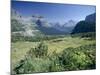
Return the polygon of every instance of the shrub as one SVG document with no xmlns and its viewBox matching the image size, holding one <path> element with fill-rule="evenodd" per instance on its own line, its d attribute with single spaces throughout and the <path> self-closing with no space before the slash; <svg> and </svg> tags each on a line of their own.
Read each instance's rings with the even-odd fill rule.
<svg viewBox="0 0 100 75">
<path fill-rule="evenodd" d="M 61 62 L 61 60 L 59 60 L 60 54 L 59 54 L 54 51 L 52 54 L 53 55 L 48 58 L 52 61 L 51 62 L 49 69 L 50 72 L 54 72 L 57 71 L 55 72 L 59 71 L 63 71 L 64 70 L 63 66 Z"/>
<path fill-rule="evenodd" d="M 32 73 L 34 71 L 33 62 L 32 64 L 31 60 L 27 59 L 29 60 L 24 59 L 26 60 L 21 60 L 18 65 L 14 68 L 15 74 L 19 74 L 28 73 Z"/>
<path fill-rule="evenodd" d="M 93 43 L 92 45 L 88 45 L 82 46 L 75 48 L 68 48 L 63 51 L 61 59 L 63 60 L 61 60 L 64 66 L 65 70 L 78 70 L 91 69 L 95 69 L 96 64 L 95 63 L 95 59 L 96 61 L 95 56 L 96 56 L 95 53 L 95 46 Z"/>
<path fill-rule="evenodd" d="M 46 59 L 42 58 L 33 58 L 35 59 L 31 58 L 27 58 L 29 59 L 23 61 L 23 63 L 22 61 L 21 63 L 22 59 L 14 69 L 15 74 L 21 74 L 26 73 L 26 74 L 30 73 L 43 72 L 50 72 L 51 59 L 50 61 L 47 57 Z"/>
<path fill-rule="evenodd" d="M 46 46 L 44 42 L 40 42 L 38 46 L 34 48 L 31 48 L 31 49 L 28 53 L 29 56 L 34 57 L 32 56 L 38 57 L 38 58 L 47 56 L 48 48 L 47 44 Z"/>
<path fill-rule="evenodd" d="M 25 59 L 20 61 L 16 67 L 14 69 L 15 74 L 29 73 L 40 72 L 48 72 L 63 71 L 78 70 L 94 69 L 96 68 L 96 60 L 95 56 L 96 58 L 95 51 L 95 44 L 86 45 L 75 48 L 70 47 L 65 49 L 60 53 L 56 53 L 55 51 L 51 54 L 53 55 L 48 56 L 50 55 L 47 55 L 47 49 L 48 51 L 47 45 L 46 45 L 42 42 L 36 47 L 31 49 L 27 55 L 26 55 Z"/>
</svg>

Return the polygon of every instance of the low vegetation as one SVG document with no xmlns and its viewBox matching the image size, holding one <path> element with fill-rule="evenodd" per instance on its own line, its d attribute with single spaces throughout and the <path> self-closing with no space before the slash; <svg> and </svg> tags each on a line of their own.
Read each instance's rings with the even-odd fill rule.
<svg viewBox="0 0 100 75">
<path fill-rule="evenodd" d="M 48 72 L 63 71 L 81 70 L 88 69 L 94 69 L 96 68 L 95 63 L 95 44 L 87 45 L 82 46 L 75 48 L 70 47 L 65 49 L 60 53 L 53 52 L 52 55 L 52 56 L 47 55 L 47 48 L 45 48 L 46 46 L 42 43 L 40 43 L 39 46 L 36 47 L 36 48 L 29 50 L 28 54 L 27 54 L 23 60 L 20 60 L 20 62 L 18 64 L 13 70 L 16 74 L 30 73 L 37 72 Z M 39 51 L 38 50 L 38 49 L 42 51 L 41 52 Z M 35 51 L 36 49 L 36 53 Z"/>
<path fill-rule="evenodd" d="M 92 35 L 88 33 L 81 36 L 79 35 L 80 36 L 73 35 L 72 37 L 70 36 L 66 36 L 60 37 L 53 39 L 34 42 L 24 41 L 18 42 L 13 42 L 12 47 L 13 51 L 12 52 L 13 58 L 11 59 L 15 59 L 12 62 L 12 74 L 34 73 L 41 72 L 50 72 L 65 71 L 82 70 L 95 69 L 96 67 L 96 47 L 95 40 L 93 37 L 90 41 L 91 36 Z M 15 58 L 14 56 L 15 54 Z M 88 35 L 90 36 L 87 36 Z"/>
</svg>

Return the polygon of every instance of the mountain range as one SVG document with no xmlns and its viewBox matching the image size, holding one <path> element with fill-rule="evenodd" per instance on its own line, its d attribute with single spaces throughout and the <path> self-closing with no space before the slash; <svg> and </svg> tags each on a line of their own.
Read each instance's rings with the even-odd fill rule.
<svg viewBox="0 0 100 75">
<path fill-rule="evenodd" d="M 46 21 L 44 17 L 40 15 L 34 15 L 27 17 L 25 17 L 21 15 L 16 10 L 12 9 L 11 14 L 11 32 L 13 36 L 30 36 L 45 35 L 61 35 L 68 34 L 73 33 L 71 34 L 75 33 L 90 32 L 94 32 L 95 30 L 96 13 L 91 14 L 86 16 L 85 19 L 85 20 L 78 22 L 77 22 L 73 20 L 66 21 L 66 23 L 60 24 L 59 22 L 55 23 L 51 23 L 47 21 Z"/>
<path fill-rule="evenodd" d="M 43 35 L 45 34 L 46 35 L 54 35 L 67 34 L 71 33 L 76 24 L 76 22 L 72 20 L 70 20 L 67 22 L 63 24 L 58 23 L 60 22 L 56 23 L 50 23 L 44 19 L 46 18 L 42 17 L 44 16 L 34 15 L 27 17 L 25 17 L 21 15 L 16 10 L 12 9 L 11 14 L 11 29 L 12 35 L 28 36 L 32 36 L 41 35 L 39 34 Z"/>
</svg>

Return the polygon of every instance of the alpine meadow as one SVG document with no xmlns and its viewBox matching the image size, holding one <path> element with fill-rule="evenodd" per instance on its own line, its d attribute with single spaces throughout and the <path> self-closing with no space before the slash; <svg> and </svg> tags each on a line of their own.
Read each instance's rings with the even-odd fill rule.
<svg viewBox="0 0 100 75">
<path fill-rule="evenodd" d="M 67 4 L 53 3 L 35 2 L 19 1 L 11 1 L 11 74 L 25 74 L 38 73 L 53 72 L 70 71 L 87 70 L 96 69 L 96 10 L 96 6 L 88 5 Z"/>
</svg>

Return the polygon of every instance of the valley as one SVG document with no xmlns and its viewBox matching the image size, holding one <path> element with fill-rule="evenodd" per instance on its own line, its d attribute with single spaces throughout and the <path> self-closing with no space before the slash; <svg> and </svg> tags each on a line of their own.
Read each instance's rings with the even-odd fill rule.
<svg viewBox="0 0 100 75">
<path fill-rule="evenodd" d="M 96 69 L 96 16 L 95 7 L 93 6 L 89 6 L 65 4 L 58 4 L 33 2 L 34 3 L 28 2 L 16 1 L 12 1 L 11 16 L 11 73 L 12 75 L 19 74 L 41 73 L 42 72 L 51 72 L 70 71 L 85 70 Z M 26 6 L 25 8 L 22 6 Z M 74 10 L 74 14 L 73 12 Z"/>
<path fill-rule="evenodd" d="M 70 48 L 75 48 L 86 45 L 94 44 L 97 42 L 94 40 L 85 40 L 89 38 L 86 38 L 74 37 L 74 38 L 70 36 L 66 36 L 62 38 L 57 37 L 59 38 L 48 40 L 49 41 L 45 40 L 47 41 L 43 41 L 48 47 L 48 55 L 51 56 L 53 55 L 53 52 L 56 52 L 57 54 L 62 53 L 64 49 L 68 48 L 72 47 Z M 19 61 L 23 60 L 27 54 L 27 52 L 28 52 L 32 49 L 30 48 L 34 48 L 42 41 L 38 42 L 31 42 L 25 41 L 27 42 L 21 41 L 13 43 L 12 44 L 12 50 L 11 54 L 12 56 L 12 61 L 11 61 L 13 65 L 12 64 L 12 69 L 17 65 Z"/>
</svg>

